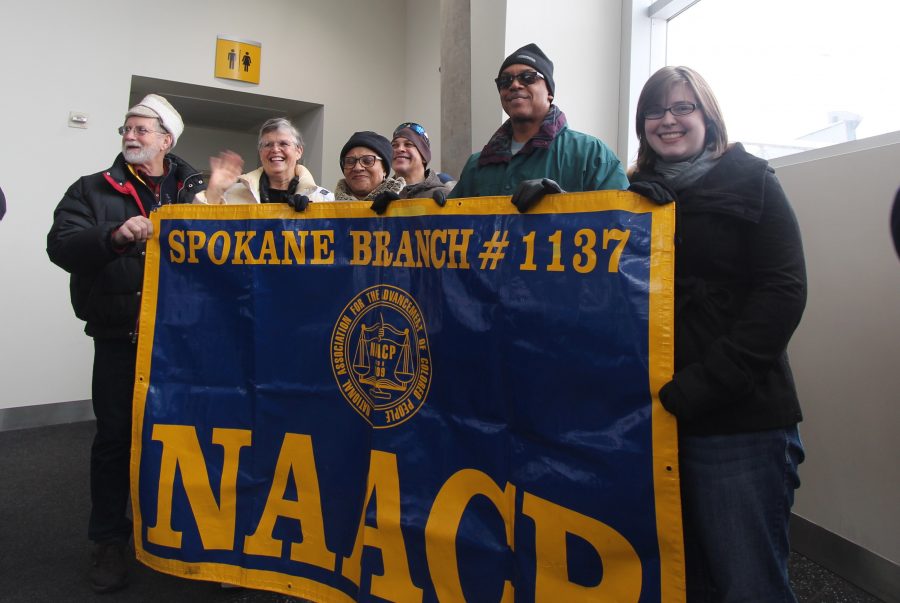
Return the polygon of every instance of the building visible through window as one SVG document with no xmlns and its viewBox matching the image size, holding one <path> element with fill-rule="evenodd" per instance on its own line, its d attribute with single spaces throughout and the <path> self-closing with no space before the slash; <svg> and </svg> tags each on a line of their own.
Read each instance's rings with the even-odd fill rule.
<svg viewBox="0 0 900 603">
<path fill-rule="evenodd" d="M 667 21 L 665 64 L 690 66 L 706 77 L 721 103 L 731 141 L 742 141 L 749 151 L 767 159 L 900 130 L 900 112 L 896 109 L 900 94 L 900 78 L 895 76 L 896 62 L 900 54 L 900 38 L 895 31 L 900 19 L 900 3 L 881 0 L 856 0 L 852 3 L 823 3 L 819 0 L 700 0 Z"/>
</svg>

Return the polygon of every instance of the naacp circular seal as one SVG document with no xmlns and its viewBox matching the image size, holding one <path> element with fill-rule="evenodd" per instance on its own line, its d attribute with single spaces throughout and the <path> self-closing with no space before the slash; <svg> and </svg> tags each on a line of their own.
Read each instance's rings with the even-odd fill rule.
<svg viewBox="0 0 900 603">
<path fill-rule="evenodd" d="M 344 308 L 335 325 L 330 341 L 332 370 L 342 395 L 352 408 L 375 428 L 388 428 L 404 422 L 413 416 L 422 406 L 427 396 L 431 382 L 432 370 L 428 339 L 421 310 L 411 295 L 399 288 L 389 285 L 378 285 L 366 289 L 354 297 Z"/>
</svg>

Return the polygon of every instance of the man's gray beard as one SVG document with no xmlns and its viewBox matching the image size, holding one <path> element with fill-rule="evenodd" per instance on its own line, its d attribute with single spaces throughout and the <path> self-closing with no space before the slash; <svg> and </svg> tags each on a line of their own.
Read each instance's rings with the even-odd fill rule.
<svg viewBox="0 0 900 603">
<path fill-rule="evenodd" d="M 146 164 L 151 162 L 158 152 L 158 150 L 151 145 L 145 145 L 139 149 L 129 148 L 123 147 L 123 154 L 126 161 L 131 164 L 136 165 Z"/>
</svg>

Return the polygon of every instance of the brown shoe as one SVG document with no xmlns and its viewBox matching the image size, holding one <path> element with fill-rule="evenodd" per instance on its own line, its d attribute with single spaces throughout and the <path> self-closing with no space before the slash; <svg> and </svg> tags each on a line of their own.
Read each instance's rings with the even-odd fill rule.
<svg viewBox="0 0 900 603">
<path fill-rule="evenodd" d="M 128 583 L 128 567 L 131 554 L 128 543 L 120 542 L 112 542 L 108 543 L 96 543 L 92 551 L 92 562 L 89 577 L 93 590 L 98 593 L 110 593 L 124 588 Z"/>
</svg>

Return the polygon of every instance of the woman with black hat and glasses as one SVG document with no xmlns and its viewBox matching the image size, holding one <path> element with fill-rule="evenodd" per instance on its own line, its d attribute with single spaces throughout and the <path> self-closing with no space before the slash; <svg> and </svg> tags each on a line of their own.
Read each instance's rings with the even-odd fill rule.
<svg viewBox="0 0 900 603">
<path fill-rule="evenodd" d="M 384 207 L 392 200 L 399 199 L 399 194 L 406 183 L 402 177 L 391 177 L 392 148 L 390 142 L 384 137 L 372 131 L 361 131 L 353 134 L 340 151 L 340 164 L 344 177 L 338 181 L 335 190 L 335 200 L 370 200 L 384 203 Z M 378 211 L 378 207 L 372 207 Z"/>
</svg>

